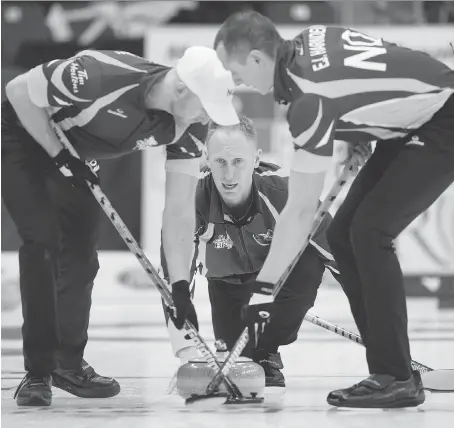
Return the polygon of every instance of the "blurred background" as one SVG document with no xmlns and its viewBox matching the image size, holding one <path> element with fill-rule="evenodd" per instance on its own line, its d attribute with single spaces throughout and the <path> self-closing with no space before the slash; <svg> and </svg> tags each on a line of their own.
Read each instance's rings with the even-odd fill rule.
<svg viewBox="0 0 454 428">
<path fill-rule="evenodd" d="M 253 9 L 267 16 L 275 22 L 284 38 L 292 38 L 305 27 L 314 24 L 351 26 L 405 46 L 425 51 L 454 68 L 454 52 L 449 42 L 454 42 L 454 1 L 371 1 L 349 0 L 317 1 L 170 1 L 64 1 L 2 2 L 2 102 L 5 84 L 15 76 L 38 64 L 57 58 L 67 58 L 80 50 L 88 48 L 125 50 L 162 64 L 173 65 L 188 46 L 195 45 L 211 46 L 219 24 L 233 12 Z M 441 308 L 454 308 L 454 188 L 450 187 L 432 207 L 412 224 L 398 240 L 397 247 L 405 274 L 408 296 L 435 296 Z M 160 217 L 163 204 L 163 152 L 159 149 L 151 149 L 122 158 L 101 162 L 101 174 L 104 189 L 134 235 L 139 240 L 154 263 L 159 263 Z M 284 120 L 285 108 L 274 103 L 271 96 L 264 97 L 252 92 L 242 91 L 235 96 L 236 108 L 253 119 L 259 132 L 260 144 L 266 159 L 286 166 L 291 148 L 291 140 Z M 2 269 L 2 310 L 12 309 L 19 305 L 17 279 L 17 250 L 20 244 L 14 226 L 2 204 L 1 221 Z M 123 287 L 138 288 L 150 287 L 137 265 L 126 256 L 127 263 L 111 263 L 108 280 Z M 98 246 L 104 255 L 125 251 L 126 247 L 108 221 L 103 219 L 101 239 Z M 328 181 L 333 180 L 338 172 L 334 169 Z"/>
</svg>

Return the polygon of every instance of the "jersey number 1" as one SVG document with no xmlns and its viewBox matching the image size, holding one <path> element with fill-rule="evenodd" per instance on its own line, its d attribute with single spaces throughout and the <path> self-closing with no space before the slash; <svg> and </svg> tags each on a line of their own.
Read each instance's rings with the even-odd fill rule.
<svg viewBox="0 0 454 428">
<path fill-rule="evenodd" d="M 341 37 L 347 43 L 343 45 L 344 50 L 360 52 L 344 59 L 344 66 L 352 67 L 361 69 L 385 72 L 387 67 L 386 63 L 371 61 L 370 59 L 380 55 L 386 54 L 386 48 L 383 47 L 383 43 L 381 39 L 376 39 L 364 34 L 350 30 L 345 30 Z"/>
</svg>

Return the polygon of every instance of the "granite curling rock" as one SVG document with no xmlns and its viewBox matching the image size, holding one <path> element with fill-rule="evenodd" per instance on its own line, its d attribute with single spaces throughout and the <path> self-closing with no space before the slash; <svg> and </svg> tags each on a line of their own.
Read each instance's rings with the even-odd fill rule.
<svg viewBox="0 0 454 428">
<path fill-rule="evenodd" d="M 201 395 L 205 394 L 206 389 L 216 373 L 214 369 L 210 368 L 203 358 L 194 358 L 179 368 L 177 372 L 177 390 L 179 395 L 184 399 L 188 398 L 193 394 Z M 263 369 L 260 365 L 245 357 L 240 357 L 230 370 L 229 377 L 238 387 L 245 397 L 263 397 L 265 386 L 265 374 Z M 228 353 L 222 353 L 216 352 L 217 356 L 221 364 L 225 359 Z M 220 392 L 227 392 L 225 385 L 221 383 L 219 389 Z"/>
</svg>

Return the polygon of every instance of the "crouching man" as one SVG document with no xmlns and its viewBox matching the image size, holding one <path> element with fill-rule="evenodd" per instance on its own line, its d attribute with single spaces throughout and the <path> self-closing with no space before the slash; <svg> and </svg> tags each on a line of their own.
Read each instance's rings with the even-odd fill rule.
<svg viewBox="0 0 454 428">
<path fill-rule="evenodd" d="M 206 144 L 207 154 L 207 166 L 198 183 L 196 200 L 197 222 L 195 237 L 195 265 L 208 281 L 214 335 L 217 340 L 223 339 L 230 351 L 245 326 L 241 316 L 241 308 L 248 304 L 251 294 L 250 284 L 258 274 L 269 251 L 276 220 L 286 203 L 288 192 L 288 179 L 277 166 L 260 161 L 260 151 L 257 147 L 257 135 L 251 120 L 242 116 L 238 125 L 224 127 L 212 125 Z M 326 266 L 336 275 L 337 271 L 326 240 L 325 232 L 331 220 L 328 216 L 306 250 L 275 300 L 276 309 L 273 318 L 259 341 L 258 348 L 254 349 L 250 341 L 243 352 L 244 356 L 251 358 L 265 369 L 266 386 L 285 387 L 285 378 L 281 371 L 283 364 L 278 350 L 280 346 L 289 344 L 295 341 L 306 312 L 313 306 Z M 188 358 L 195 355 L 182 330 L 176 330 L 172 323 L 168 323 L 173 349 L 177 357 Z"/>
</svg>

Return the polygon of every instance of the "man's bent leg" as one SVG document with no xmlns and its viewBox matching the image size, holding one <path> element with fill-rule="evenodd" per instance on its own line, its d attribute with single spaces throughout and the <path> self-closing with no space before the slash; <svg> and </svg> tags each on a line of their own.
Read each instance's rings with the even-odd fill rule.
<svg viewBox="0 0 454 428">
<path fill-rule="evenodd" d="M 53 381 L 54 385 L 75 395 L 86 398 L 105 398 L 117 395 L 121 389 L 116 381 L 110 378 L 99 376 L 90 365 L 83 360 L 83 355 L 87 340 L 93 283 L 99 267 L 96 250 L 98 235 L 100 215 L 100 208 L 97 202 L 87 187 L 73 187 L 66 181 L 56 179 L 54 189 L 59 209 L 59 217 L 62 233 L 62 247 L 60 255 L 60 265 L 58 281 L 58 309 L 61 338 L 61 345 L 59 355 L 59 368 L 53 372 Z"/>
<path fill-rule="evenodd" d="M 349 301 L 350 307 L 357 326 L 364 341 L 366 344 L 368 339 L 367 318 L 363 299 L 362 284 L 350 237 L 350 230 L 352 221 L 358 207 L 362 201 L 375 186 L 378 181 L 403 145 L 403 143 L 399 144 L 394 141 L 379 142 L 375 151 L 367 163 L 361 170 L 352 184 L 344 201 L 336 213 L 327 233 L 328 241 L 339 271 L 339 281 Z"/>
<path fill-rule="evenodd" d="M 25 370 L 38 374 L 49 374 L 56 366 L 55 354 L 58 349 L 59 341 L 55 288 L 56 281 L 55 256 L 56 251 L 52 249 L 47 245 L 39 243 L 27 243 L 19 249 L 20 288 L 22 303 L 22 310 L 24 321 L 22 329 L 24 361 Z"/>
<path fill-rule="evenodd" d="M 59 367 L 65 369 L 76 369 L 81 367 L 84 350 L 87 340 L 93 283 L 99 267 L 96 249 L 99 233 L 100 207 L 88 188 L 73 187 L 66 181 L 57 179 L 53 184 L 59 211 L 59 219 L 62 235 L 57 292 L 58 300 L 58 310 L 61 339 L 61 345 L 59 355 Z"/>
<path fill-rule="evenodd" d="M 233 284 L 220 280 L 208 279 L 208 286 L 211 308 L 213 329 L 216 340 L 222 340 L 226 343 L 228 351 L 230 351 L 243 330 L 245 326 L 244 322 L 241 317 L 241 308 L 248 303 L 251 294 L 249 288 L 246 284 Z M 242 354 L 243 356 L 251 357 L 252 349 L 252 344 L 248 343 Z"/>
<path fill-rule="evenodd" d="M 56 304 L 56 282 L 58 231 L 55 213 L 47 189 L 47 168 L 51 167 L 49 157 L 25 131 L 14 124 L 14 113 L 8 103 L 2 103 L 2 198 L 15 224 L 24 244 L 19 251 L 20 285 L 23 319 L 23 341 L 24 363 L 27 374 L 19 386 L 15 395 L 18 405 L 51 405 L 50 373 L 56 366 L 55 354 L 59 345 L 59 337 Z"/>
<path fill-rule="evenodd" d="M 260 346 L 272 352 L 277 352 L 279 346 L 286 345 L 294 342 L 297 338 L 300 327 L 308 310 L 314 305 L 318 289 L 321 283 L 325 269 L 324 263 L 321 257 L 313 246 L 309 245 L 306 249 L 277 296 L 275 300 L 275 312 L 260 341 Z"/>
<path fill-rule="evenodd" d="M 417 216 L 428 208 L 454 180 L 454 96 L 431 121 L 413 135 L 405 139 L 406 144 L 373 190 L 361 204 L 352 223 L 351 236 L 362 282 L 368 321 L 369 337 L 366 352 L 371 376 L 353 387 L 331 393 L 328 397 L 329 404 L 345 407 L 403 407 L 416 406 L 424 402 L 425 397 L 419 372 L 411 372 L 411 359 L 407 328 L 406 305 L 402 274 L 392 242 Z M 419 144 L 413 144 L 416 136 Z"/>
<path fill-rule="evenodd" d="M 400 380 L 408 379 L 411 374 L 410 357 L 407 328 L 406 302 L 401 268 L 392 241 L 420 214 L 428 208 L 454 180 L 454 150 L 447 152 L 427 146 L 408 146 L 402 150 L 371 193 L 366 198 L 357 211 L 351 227 L 351 237 L 361 277 L 368 321 L 369 335 L 367 354 L 370 372 L 389 374 Z"/>
<path fill-rule="evenodd" d="M 323 260 L 313 246 L 309 245 L 300 258 L 275 300 L 275 309 L 271 320 L 259 342 L 259 349 L 256 350 L 254 358 L 264 368 L 266 376 L 266 386 L 272 386 L 285 387 L 285 378 L 281 371 L 284 365 L 278 352 L 279 346 L 292 343 L 297 339 L 299 330 L 307 312 L 314 304 L 319 286 L 322 280 L 325 268 Z"/>
</svg>

